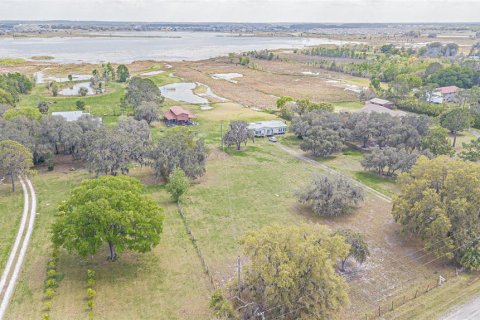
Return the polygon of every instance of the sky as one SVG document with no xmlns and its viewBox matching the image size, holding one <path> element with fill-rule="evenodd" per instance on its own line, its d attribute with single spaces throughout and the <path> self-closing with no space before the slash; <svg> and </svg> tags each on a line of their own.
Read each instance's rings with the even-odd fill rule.
<svg viewBox="0 0 480 320">
<path fill-rule="evenodd" d="M 320 23 L 335 22 L 480 22 L 480 0 L 80 0 L 0 0 L 0 20 L 79 20 L 124 21 L 173 22 L 316 22 Z"/>
</svg>

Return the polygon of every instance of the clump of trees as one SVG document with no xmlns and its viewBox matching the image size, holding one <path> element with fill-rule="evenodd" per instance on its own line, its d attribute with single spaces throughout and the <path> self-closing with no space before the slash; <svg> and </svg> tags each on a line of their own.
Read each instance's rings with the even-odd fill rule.
<svg viewBox="0 0 480 320">
<path fill-rule="evenodd" d="M 439 70 L 430 75 L 427 79 L 427 83 L 433 83 L 439 86 L 450 86 L 454 85 L 458 87 L 467 89 L 476 86 L 480 85 L 480 72 L 468 66 L 453 65 Z"/>
<path fill-rule="evenodd" d="M 247 305 L 241 304 L 238 300 L 234 300 L 234 305 L 240 310 L 242 318 L 253 318 L 264 312 L 271 319 L 287 314 L 289 318 L 294 319 L 306 318 L 329 319 L 334 318 L 348 303 L 347 284 L 345 280 L 334 271 L 337 261 L 345 258 L 348 254 L 350 246 L 346 243 L 343 237 L 330 231 L 325 226 L 304 224 L 297 226 L 270 226 L 257 230 L 248 232 L 241 242 L 245 254 L 248 258 L 248 263 L 244 268 L 239 283 L 234 283 L 231 288 L 232 294 L 240 296 L 241 301 L 252 302 Z"/>
<path fill-rule="evenodd" d="M 480 221 L 478 217 L 478 210 L 480 203 L 478 195 L 480 191 L 480 168 L 478 164 L 453 159 L 447 156 L 440 156 L 431 160 L 425 157 L 420 157 L 409 173 L 402 175 L 399 180 L 401 192 L 394 202 L 392 214 L 396 221 L 402 225 L 402 230 L 405 234 L 417 236 L 423 240 L 425 249 L 438 257 L 445 257 L 473 270 L 480 270 Z"/>
<path fill-rule="evenodd" d="M 164 98 L 161 94 L 160 90 L 151 79 L 137 77 L 133 77 L 128 84 L 126 94 L 122 101 L 122 104 L 124 108 L 128 105 L 133 106 L 135 119 L 140 120 L 145 120 L 149 124 L 159 118 L 159 111 L 164 101 Z"/>
<path fill-rule="evenodd" d="M 278 98 L 276 103 L 277 109 L 281 110 L 280 111 L 280 117 L 286 120 L 292 120 L 296 116 L 302 115 L 309 112 L 316 110 L 321 110 L 333 112 L 335 107 L 329 103 L 319 102 L 321 103 L 314 102 L 308 99 L 295 100 L 288 96 L 283 96 Z"/>
<path fill-rule="evenodd" d="M 453 155 L 455 152 L 451 144 L 448 134 L 448 130 L 440 126 L 430 127 L 426 136 L 423 137 L 422 142 L 422 149 L 428 149 L 434 156 L 445 155 Z"/>
<path fill-rule="evenodd" d="M 74 188 L 69 199 L 60 205 L 58 217 L 53 227 L 53 243 L 58 246 L 62 246 L 70 252 L 75 252 L 84 257 L 95 254 L 104 244 L 108 244 L 110 254 L 108 259 L 115 260 L 118 254 L 127 249 L 143 253 L 150 251 L 159 243 L 163 225 L 163 215 L 162 210 L 153 199 L 142 194 L 142 185 L 139 181 L 129 177 L 122 177 L 104 176 L 97 179 L 83 181 L 79 187 Z"/>
<path fill-rule="evenodd" d="M 390 147 L 380 148 L 377 147 L 365 154 L 364 158 L 361 162 L 362 166 L 367 170 L 374 170 L 378 174 L 393 177 L 398 171 L 403 172 L 408 171 L 415 163 L 419 155 L 419 152 L 408 152 L 404 149 Z"/>
<path fill-rule="evenodd" d="M 443 45 L 442 43 L 438 42 L 433 42 L 424 47 L 420 48 L 418 51 L 418 55 L 420 56 L 437 58 L 440 57 L 450 57 L 448 58 L 455 57 L 458 53 L 459 49 L 458 45 L 454 43 L 450 43 Z"/>
<path fill-rule="evenodd" d="M 229 123 L 230 129 L 227 131 L 223 137 L 223 142 L 229 147 L 235 144 L 237 151 L 241 150 L 241 144 L 247 144 L 248 139 L 254 141 L 255 135 L 253 130 L 248 129 L 248 124 L 244 121 L 233 121 Z"/>
<path fill-rule="evenodd" d="M 117 74 L 118 82 L 126 82 L 130 76 L 129 70 L 128 69 L 125 65 L 122 64 L 117 67 Z"/>
<path fill-rule="evenodd" d="M 354 208 L 358 206 L 361 201 L 363 201 L 363 190 L 352 182 L 352 180 L 344 178 L 340 176 L 325 176 L 314 176 L 309 185 L 300 190 L 297 191 L 297 196 L 300 203 L 308 205 L 312 209 L 314 213 L 320 216 L 341 216 L 352 212 Z"/>
<path fill-rule="evenodd" d="M 0 177 L 10 176 L 11 180 L 12 190 L 13 193 L 15 190 L 15 176 L 23 176 L 27 174 L 33 165 L 32 154 L 29 149 L 22 145 L 17 142 L 10 140 L 4 140 L 0 142 Z"/>
<path fill-rule="evenodd" d="M 291 129 L 298 137 L 302 139 L 301 149 L 305 151 L 310 151 L 315 156 L 325 157 L 341 150 L 344 146 L 344 142 L 348 135 L 348 132 L 345 128 L 338 114 L 332 112 L 321 110 L 314 110 L 297 116 L 292 120 Z"/>
<path fill-rule="evenodd" d="M 189 131 L 170 131 L 161 138 L 153 147 L 151 154 L 153 168 L 157 177 L 161 177 L 166 180 L 176 168 L 181 168 L 188 177 L 194 179 L 201 176 L 205 173 L 205 168 L 207 156 L 207 151 L 203 140 L 195 138 L 194 134 Z"/>
<path fill-rule="evenodd" d="M 19 73 L 9 73 L 7 74 L 0 74 L 0 104 L 5 104 L 13 106 L 18 102 L 22 94 L 27 94 L 33 89 L 34 83 L 31 79 L 24 75 Z"/>
</svg>

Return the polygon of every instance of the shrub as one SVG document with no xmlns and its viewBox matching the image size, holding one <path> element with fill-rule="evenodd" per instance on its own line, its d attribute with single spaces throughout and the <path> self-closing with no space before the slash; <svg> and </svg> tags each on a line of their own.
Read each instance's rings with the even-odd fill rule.
<svg viewBox="0 0 480 320">
<path fill-rule="evenodd" d="M 89 320 L 94 319 L 94 315 L 93 311 L 89 311 L 91 312 L 88 312 L 88 319 L 91 319 Z"/>
<path fill-rule="evenodd" d="M 52 278 L 50 279 L 56 278 L 57 274 L 57 273 L 55 269 L 49 269 L 47 272 L 47 274 L 48 278 Z"/>
<path fill-rule="evenodd" d="M 209 306 L 214 312 L 215 315 L 220 318 L 225 319 L 236 319 L 236 317 L 233 306 L 228 301 L 220 290 L 216 290 L 212 295 L 210 299 Z"/>
<path fill-rule="evenodd" d="M 57 281 L 54 279 L 48 279 L 46 283 L 47 288 L 53 288 L 57 286 Z"/>
<path fill-rule="evenodd" d="M 96 283 L 95 279 L 88 279 L 87 282 L 88 287 L 92 288 L 95 284 Z"/>
<path fill-rule="evenodd" d="M 90 279 L 94 279 L 95 277 L 95 271 L 90 269 L 88 269 L 87 272 L 87 278 Z"/>
<path fill-rule="evenodd" d="M 42 315 L 42 319 L 45 320 L 50 320 L 51 319 L 49 314 L 47 313 L 45 313 Z"/>
<path fill-rule="evenodd" d="M 55 294 L 55 289 L 51 288 L 47 288 L 45 291 L 45 296 L 49 299 L 53 298 Z"/>
<path fill-rule="evenodd" d="M 87 297 L 91 299 L 94 297 L 95 297 L 96 293 L 96 291 L 94 289 L 90 288 L 88 288 L 87 291 Z"/>
<path fill-rule="evenodd" d="M 431 116 L 438 116 L 444 112 L 449 109 L 449 106 L 445 104 L 435 104 L 424 101 L 418 100 L 413 98 L 409 98 L 404 100 L 396 101 L 397 108 L 403 110 L 413 112 L 419 114 L 423 114 Z"/>
<path fill-rule="evenodd" d="M 95 305 L 95 302 L 92 300 L 88 300 L 87 303 L 88 308 L 91 310 L 92 310 Z"/>
<path fill-rule="evenodd" d="M 52 307 L 52 301 L 45 301 L 43 304 L 44 310 L 46 311 L 50 311 Z"/>
</svg>

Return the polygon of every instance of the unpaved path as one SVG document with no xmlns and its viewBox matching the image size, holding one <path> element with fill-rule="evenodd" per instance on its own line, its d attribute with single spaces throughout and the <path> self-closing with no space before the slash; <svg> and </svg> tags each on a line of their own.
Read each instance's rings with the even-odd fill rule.
<svg viewBox="0 0 480 320">
<path fill-rule="evenodd" d="M 380 199 L 389 203 L 393 200 L 388 196 L 360 182 L 333 169 L 319 162 L 314 160 L 295 150 L 287 147 L 279 143 L 275 143 L 276 146 L 287 153 L 301 160 L 321 168 L 330 174 L 335 174 L 345 178 L 352 181 L 357 185 L 374 195 Z"/>
<path fill-rule="evenodd" d="M 10 301 L 13 295 L 18 278 L 23 264 L 30 240 L 33 229 L 36 212 L 36 207 L 37 201 L 35 191 L 31 182 L 27 176 L 23 178 L 19 177 L 24 196 L 24 208 L 21 221 L 18 232 L 0 281 L 0 297 L 1 301 L 0 306 L 0 320 L 4 317 Z"/>
</svg>

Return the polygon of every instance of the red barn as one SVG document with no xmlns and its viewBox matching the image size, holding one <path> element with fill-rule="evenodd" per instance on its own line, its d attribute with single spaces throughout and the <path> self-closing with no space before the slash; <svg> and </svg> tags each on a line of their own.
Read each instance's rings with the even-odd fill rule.
<svg viewBox="0 0 480 320">
<path fill-rule="evenodd" d="M 164 117 L 167 124 L 168 125 L 185 125 L 192 124 L 191 119 L 194 118 L 190 111 L 184 109 L 178 106 L 174 106 L 164 113 Z"/>
</svg>

